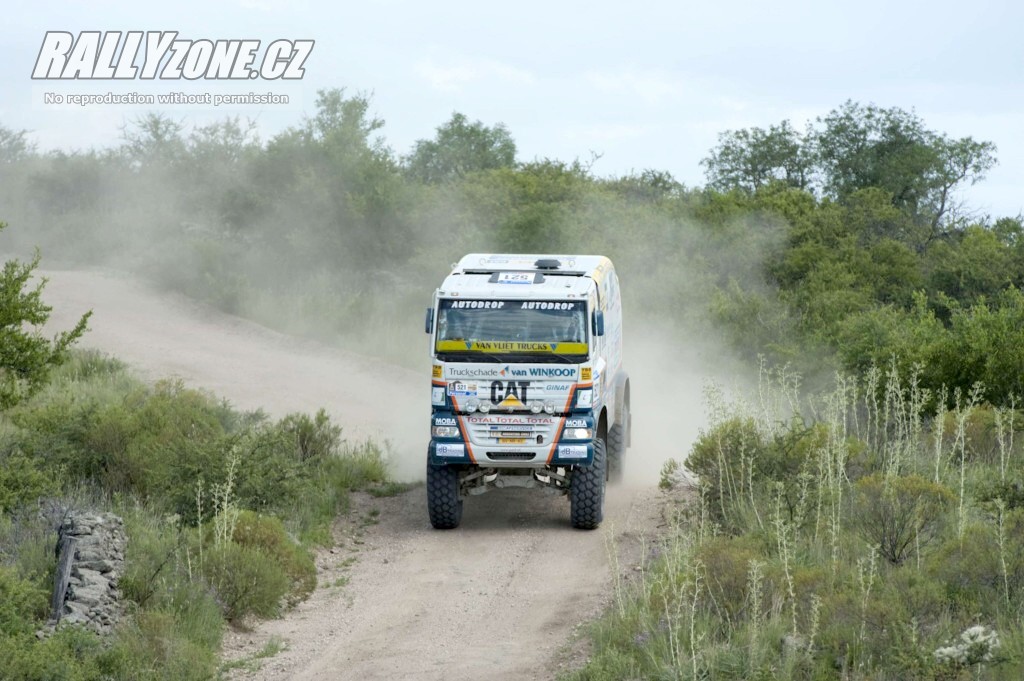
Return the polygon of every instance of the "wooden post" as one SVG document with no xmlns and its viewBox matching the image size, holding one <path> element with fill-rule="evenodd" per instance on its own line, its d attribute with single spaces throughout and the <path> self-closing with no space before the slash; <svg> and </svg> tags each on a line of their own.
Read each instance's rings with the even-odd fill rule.
<svg viewBox="0 0 1024 681">
<path fill-rule="evenodd" d="M 62 536 L 59 543 L 58 552 L 58 563 L 55 577 L 55 581 L 51 604 L 53 621 L 59 621 L 61 616 L 70 577 L 71 570 L 76 551 L 77 538 L 70 536 Z"/>
</svg>

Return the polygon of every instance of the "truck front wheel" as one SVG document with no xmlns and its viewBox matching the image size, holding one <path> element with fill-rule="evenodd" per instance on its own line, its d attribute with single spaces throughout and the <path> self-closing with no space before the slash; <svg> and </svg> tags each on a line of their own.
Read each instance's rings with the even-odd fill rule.
<svg viewBox="0 0 1024 681">
<path fill-rule="evenodd" d="M 452 466 L 434 466 L 427 463 L 427 481 L 426 479 L 428 510 L 431 524 L 436 529 L 454 529 L 460 525 L 463 507 L 463 501 L 459 494 L 459 470 Z"/>
<path fill-rule="evenodd" d="M 573 472 L 569 492 L 571 521 L 574 528 L 581 529 L 596 529 L 603 519 L 603 506 L 606 483 L 606 446 L 602 437 L 594 440 L 594 455 L 592 465 L 588 467 L 579 467 Z"/>
</svg>

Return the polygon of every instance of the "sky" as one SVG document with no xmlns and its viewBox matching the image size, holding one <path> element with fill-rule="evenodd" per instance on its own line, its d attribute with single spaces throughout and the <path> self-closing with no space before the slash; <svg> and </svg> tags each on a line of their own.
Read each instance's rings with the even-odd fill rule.
<svg viewBox="0 0 1024 681">
<path fill-rule="evenodd" d="M 548 158 L 589 163 L 597 176 L 619 176 L 648 169 L 666 171 L 690 187 L 706 182 L 700 163 L 724 131 L 790 121 L 799 129 L 849 100 L 914 111 L 931 130 L 996 143 L 999 164 L 962 197 L 978 216 L 1016 216 L 1024 210 L 1024 3 L 977 0 L 973 2 L 807 1 L 630 2 L 527 0 L 511 3 L 375 0 L 331 2 L 256 0 L 157 3 L 67 0 L 6 6 L 0 39 L 8 58 L 0 64 L 0 127 L 26 131 L 41 150 L 83 150 L 117 144 L 124 126 L 149 111 L 161 111 L 192 127 L 234 115 L 253 120 L 263 140 L 315 113 L 316 91 L 330 87 L 371 96 L 371 111 L 385 122 L 380 134 L 397 155 L 408 155 L 417 139 L 429 139 L 455 111 L 491 126 L 503 122 L 516 142 L 520 161 Z M 301 80 L 33 80 L 31 76 L 47 31 L 176 31 L 181 39 L 259 39 L 264 47 L 277 39 L 315 40 Z M 261 93 L 287 96 L 288 104 L 212 105 L 55 104 L 52 95 L 111 93 Z"/>
</svg>

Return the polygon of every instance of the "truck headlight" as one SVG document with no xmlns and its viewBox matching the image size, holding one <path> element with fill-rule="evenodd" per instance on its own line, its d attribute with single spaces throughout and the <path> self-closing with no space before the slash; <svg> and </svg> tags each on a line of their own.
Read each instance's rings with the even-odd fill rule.
<svg viewBox="0 0 1024 681">
<path fill-rule="evenodd" d="M 530 403 L 530 409 L 531 413 L 536 414 L 540 413 L 543 409 L 543 404 L 539 401 L 534 401 Z"/>
<path fill-rule="evenodd" d="M 582 390 L 577 393 L 577 407 L 590 408 L 592 405 L 593 392 L 590 388 L 586 390 Z"/>
<path fill-rule="evenodd" d="M 489 412 L 491 407 L 491 406 L 487 401 L 480 403 L 478 408 L 480 412 L 485 414 Z"/>
<path fill-rule="evenodd" d="M 470 399 L 466 404 L 465 409 L 467 413 L 473 413 L 478 410 L 479 405 L 478 401 L 474 399 Z"/>
<path fill-rule="evenodd" d="M 566 437 L 570 439 L 581 440 L 591 440 L 593 437 L 593 433 L 592 429 L 586 428 L 572 428 L 566 430 Z"/>
<path fill-rule="evenodd" d="M 555 406 L 553 402 L 547 401 L 544 405 L 544 411 L 549 415 L 555 413 Z"/>
<path fill-rule="evenodd" d="M 432 435 L 436 437 L 444 438 L 459 437 L 459 429 L 455 426 L 432 426 Z"/>
</svg>

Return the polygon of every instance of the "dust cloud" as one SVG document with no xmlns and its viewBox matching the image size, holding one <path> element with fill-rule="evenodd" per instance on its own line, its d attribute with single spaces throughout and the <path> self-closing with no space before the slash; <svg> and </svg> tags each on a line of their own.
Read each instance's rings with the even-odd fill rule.
<svg viewBox="0 0 1024 681">
<path fill-rule="evenodd" d="M 632 380 L 633 438 L 625 474 L 629 484 L 652 484 L 667 458 L 684 460 L 705 418 L 703 391 L 709 380 L 729 385 L 751 368 L 729 354 L 728 343 L 707 316 L 710 295 L 736 280 L 745 291 L 763 281 L 761 266 L 781 231 L 744 222 L 712 228 L 607 188 L 599 178 L 576 179 L 576 202 L 526 233 L 477 208 L 457 185 L 412 190 L 392 171 L 374 177 L 381 191 L 406 206 L 402 211 L 360 214 L 338 200 L 330 168 L 320 170 L 313 189 L 281 191 L 294 168 L 323 162 L 303 125 L 293 136 L 263 144 L 241 122 L 229 120 L 207 128 L 127 131 L 122 150 L 32 156 L 0 169 L 0 217 L 11 225 L 0 234 L 0 252 L 28 256 L 39 246 L 45 267 L 82 272 L 97 268 L 130 273 L 157 286 L 137 301 L 136 320 L 176 319 L 173 300 L 198 300 L 204 321 L 220 314 L 230 329 L 247 319 L 275 330 L 269 348 L 234 336 L 235 348 L 210 339 L 206 344 L 218 348 L 224 365 L 241 367 L 245 355 L 258 358 L 249 386 L 235 384 L 211 362 L 202 371 L 188 366 L 188 356 L 171 363 L 139 358 L 138 364 L 189 377 L 224 376 L 207 386 L 246 408 L 263 407 L 272 413 L 326 408 L 351 437 L 386 441 L 394 474 L 401 480 L 422 480 L 429 427 L 429 350 L 420 322 L 433 290 L 465 252 L 569 252 L 606 254 L 616 265 L 624 296 L 624 365 Z M 98 309 L 85 345 L 105 336 L 111 352 L 131 352 L 132 344 L 104 335 L 102 310 L 124 296 L 107 282 L 82 288 L 97 295 L 77 307 Z M 220 338 L 222 332 L 187 317 L 176 327 L 162 323 L 144 342 L 170 350 L 176 337 L 187 346 L 197 337 Z M 265 394 L 258 379 L 270 373 L 290 394 Z M 299 160 L 281 164 L 272 162 L 284 147 Z M 142 330 L 127 324 L 115 327 L 129 340 Z M 203 174 L 180 161 L 202 159 Z M 295 367 L 295 353 L 313 358 Z M 285 377 L 290 366 L 302 380 Z"/>
<path fill-rule="evenodd" d="M 633 431 L 624 469 L 624 484 L 631 486 L 649 486 L 658 483 L 663 464 L 670 458 L 683 463 L 706 420 L 705 390 L 710 384 L 733 385 L 737 376 L 743 373 L 742 364 L 719 345 L 712 344 L 710 331 L 674 331 L 648 323 L 625 328 L 624 367 L 630 376 L 632 421 Z"/>
</svg>

